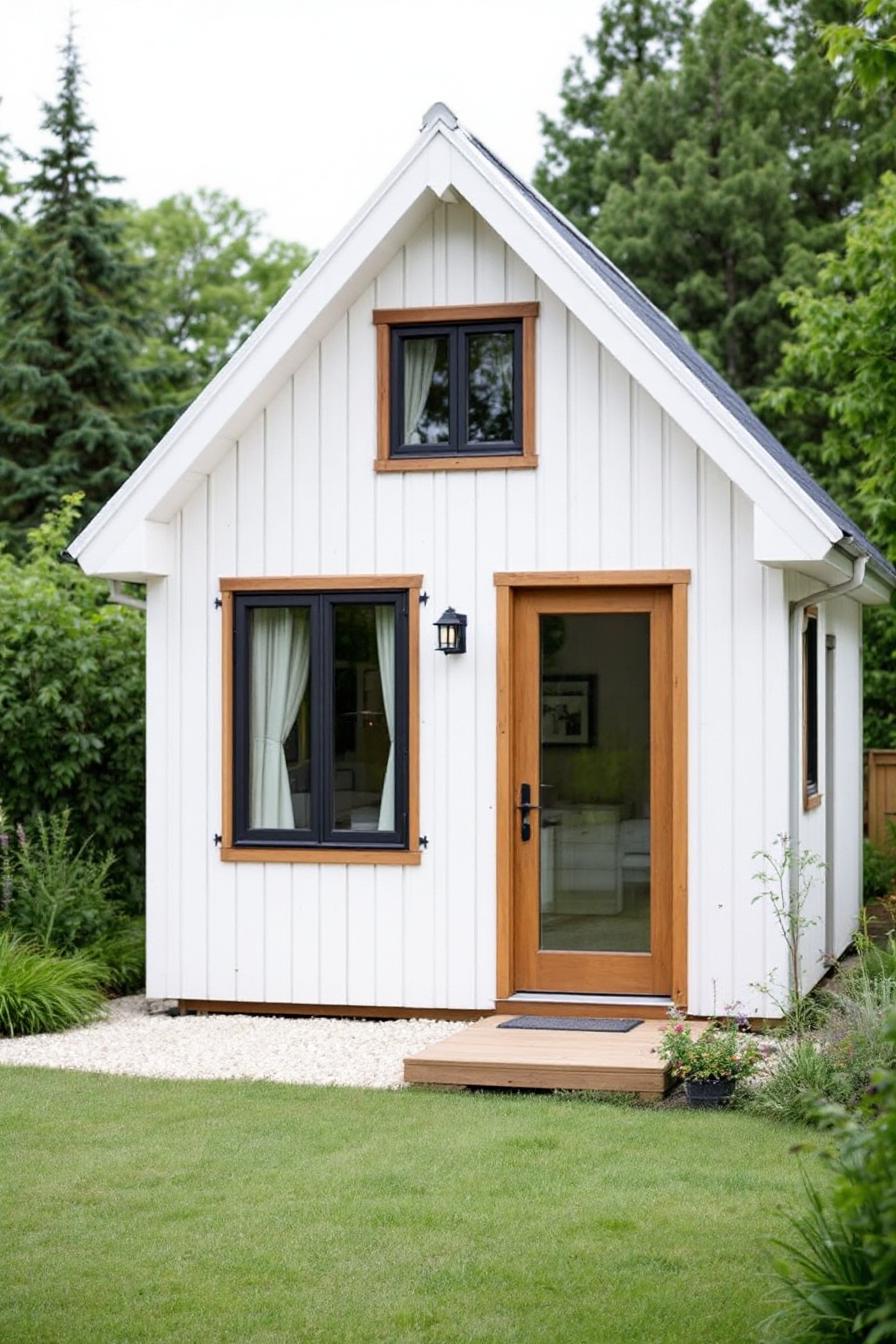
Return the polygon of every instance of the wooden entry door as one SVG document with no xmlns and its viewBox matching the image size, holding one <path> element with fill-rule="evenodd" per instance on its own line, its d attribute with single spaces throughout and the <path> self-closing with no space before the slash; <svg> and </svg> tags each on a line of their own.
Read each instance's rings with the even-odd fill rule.
<svg viewBox="0 0 896 1344">
<path fill-rule="evenodd" d="M 673 993 L 673 816 L 674 732 L 673 590 L 670 586 L 570 587 L 511 589 L 510 652 L 511 874 L 512 978 L 515 991 L 663 995 Z"/>
</svg>

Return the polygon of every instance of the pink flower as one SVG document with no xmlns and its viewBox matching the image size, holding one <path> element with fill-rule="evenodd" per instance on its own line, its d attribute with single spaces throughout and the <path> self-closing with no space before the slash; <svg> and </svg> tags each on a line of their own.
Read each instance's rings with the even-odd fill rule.
<svg viewBox="0 0 896 1344">
<path fill-rule="evenodd" d="M 676 1023 L 673 1030 L 677 1033 L 683 1032 L 685 1028 L 683 1023 Z"/>
</svg>

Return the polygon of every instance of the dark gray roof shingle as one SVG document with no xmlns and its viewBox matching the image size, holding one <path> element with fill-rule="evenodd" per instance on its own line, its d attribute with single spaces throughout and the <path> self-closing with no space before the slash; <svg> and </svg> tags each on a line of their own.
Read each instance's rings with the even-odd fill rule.
<svg viewBox="0 0 896 1344">
<path fill-rule="evenodd" d="M 521 179 L 486 146 L 470 133 L 465 132 L 477 149 L 519 190 L 542 217 L 687 368 L 829 517 L 860 552 L 868 556 L 876 569 L 890 581 L 896 584 L 896 569 L 870 541 L 845 512 L 788 451 L 713 367 L 701 357 L 677 328 L 622 272 L 537 191 Z"/>
</svg>

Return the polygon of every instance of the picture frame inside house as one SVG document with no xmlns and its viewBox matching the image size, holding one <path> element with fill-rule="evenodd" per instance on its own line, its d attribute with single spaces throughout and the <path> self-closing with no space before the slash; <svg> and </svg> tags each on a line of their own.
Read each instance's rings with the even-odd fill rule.
<svg viewBox="0 0 896 1344">
<path fill-rule="evenodd" d="M 543 746 L 561 746 L 570 747 L 593 746 L 597 745 L 596 700 L 597 677 L 593 674 L 545 675 L 542 679 L 542 723 L 541 740 Z"/>
</svg>

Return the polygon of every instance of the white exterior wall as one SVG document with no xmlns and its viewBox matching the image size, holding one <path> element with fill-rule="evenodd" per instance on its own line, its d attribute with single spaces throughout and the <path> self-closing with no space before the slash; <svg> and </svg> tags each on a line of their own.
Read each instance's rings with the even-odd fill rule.
<svg viewBox="0 0 896 1344">
<path fill-rule="evenodd" d="M 495 571 L 685 567 L 691 570 L 689 647 L 689 1008 L 702 1014 L 739 999 L 754 1013 L 766 1007 L 751 986 L 784 960 L 767 910 L 753 903 L 753 853 L 787 828 L 787 622 L 783 575 L 752 560 L 752 506 L 467 205 L 440 206 L 327 335 L 185 505 L 177 521 L 177 571 L 149 584 L 149 994 L 161 996 L 332 1004 L 490 1009 L 495 998 Z M 420 818 L 430 844 L 419 867 L 223 863 L 211 839 L 221 828 L 221 617 L 213 606 L 221 576 L 378 574 L 421 572 L 432 602 L 422 611 Z M 375 474 L 375 307 L 533 300 L 541 302 L 537 334 L 537 470 Z M 469 653 L 456 661 L 433 654 L 428 623 L 449 602 L 469 616 Z M 836 608 L 843 637 L 842 688 L 851 695 L 845 645 L 852 636 L 852 603 Z M 848 815 L 837 855 L 852 873 L 856 856 Z M 843 754 L 853 751 L 850 720 L 843 725 Z"/>
<path fill-rule="evenodd" d="M 826 952 L 839 956 L 849 944 L 857 926 L 861 906 L 863 808 L 861 606 L 848 597 L 818 603 L 818 639 L 819 777 L 820 805 L 809 812 L 801 811 L 799 845 L 817 855 L 824 866 L 817 868 L 806 908 L 806 918 L 814 921 L 802 936 L 804 987 L 808 988 L 824 974 Z M 834 706 L 833 779 L 828 769 L 827 714 L 827 636 L 835 637 L 833 702 Z M 817 580 L 795 573 L 787 575 L 786 590 L 789 600 L 802 598 L 819 589 Z M 830 885 L 833 898 L 832 921 L 828 927 L 826 894 Z"/>
</svg>

